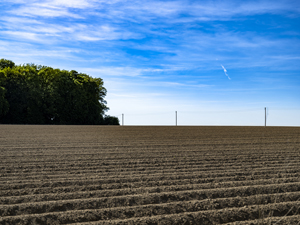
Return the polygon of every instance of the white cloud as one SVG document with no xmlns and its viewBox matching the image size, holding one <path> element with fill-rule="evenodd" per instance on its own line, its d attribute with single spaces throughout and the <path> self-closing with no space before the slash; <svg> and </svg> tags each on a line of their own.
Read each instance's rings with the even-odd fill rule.
<svg viewBox="0 0 300 225">
<path fill-rule="evenodd" d="M 223 69 L 225 74 L 228 78 L 230 81 L 231 79 L 227 73 L 227 72 L 226 68 L 222 65 L 221 66 Z"/>
<path fill-rule="evenodd" d="M 46 23 L 42 20 L 31 19 L 20 17 L 10 17 L 6 16 L 1 18 L 3 27 L 1 32 L 7 37 L 9 37 L 15 40 L 24 41 L 26 40 L 29 41 L 43 42 L 49 44 L 49 43 L 66 41 L 81 41 L 88 42 L 92 41 L 117 40 L 133 39 L 139 37 L 132 33 L 125 30 L 120 30 L 109 25 L 94 25 L 92 24 L 86 25 L 78 23 L 68 23 L 56 24 L 55 22 L 51 23 Z"/>
<path fill-rule="evenodd" d="M 99 67 L 97 68 L 80 68 L 81 71 L 86 71 L 83 73 L 87 73 L 91 75 L 99 77 L 108 76 L 123 76 L 121 77 L 128 76 L 133 77 L 142 75 L 142 69 L 135 68 L 131 67 Z"/>
<path fill-rule="evenodd" d="M 217 1 L 209 2 L 211 1 L 197 2 L 193 3 L 186 8 L 188 13 L 194 16 L 194 19 L 207 21 L 208 20 L 231 20 L 240 17 L 252 15 L 265 14 L 283 14 L 289 17 L 292 12 L 296 13 L 300 13 L 299 7 L 294 7 L 296 2 L 286 1 L 277 1 L 262 0 L 258 1 Z"/>
<path fill-rule="evenodd" d="M 42 38 L 37 35 L 39 34 L 29 32 L 19 31 L 3 31 L 2 33 L 8 36 L 10 36 L 21 41 L 24 40 L 22 41 L 27 40 L 29 40 L 37 42 L 43 42 Z"/>
<path fill-rule="evenodd" d="M 155 84 L 158 85 L 169 86 L 177 87 L 198 88 L 202 88 L 211 87 L 211 85 L 203 84 L 189 84 L 185 83 L 173 82 L 159 82 Z"/>
<path fill-rule="evenodd" d="M 57 0 L 53 1 L 11 1 L 13 2 L 21 5 L 19 7 L 15 6 L 14 9 L 8 12 L 9 14 L 27 17 L 45 17 L 43 18 L 52 17 L 64 17 L 79 18 L 83 18 L 82 16 L 74 13 L 70 12 L 70 9 L 82 9 L 91 8 L 94 6 L 93 1 L 75 0 Z"/>
<path fill-rule="evenodd" d="M 80 26 L 77 26 L 78 31 L 74 32 L 74 37 L 76 40 L 87 41 L 93 41 L 114 40 L 119 40 L 132 38 L 136 38 L 136 35 L 130 32 L 126 31 L 117 30 L 117 29 L 112 27 L 112 26 L 107 25 L 93 26 L 92 25 L 88 26 L 82 26 L 78 25 Z"/>
<path fill-rule="evenodd" d="M 176 1 L 150 1 L 146 2 L 140 1 L 135 1 L 131 2 L 127 2 L 124 6 L 124 12 L 129 11 L 133 13 L 133 15 L 137 15 L 140 18 L 145 19 L 143 20 L 155 19 L 155 17 L 167 17 L 177 15 L 180 11 L 181 13 L 182 9 L 186 8 L 184 2 Z"/>
<path fill-rule="evenodd" d="M 1 41 L 0 39 L 0 44 L 1 58 L 5 58 L 13 61 L 17 64 L 32 63 L 55 67 L 56 68 L 66 69 L 67 64 L 64 60 L 69 61 L 73 61 L 80 60 L 73 55 L 81 50 L 79 49 L 60 47 L 56 47 L 50 46 L 46 48 L 39 49 L 34 45 L 22 42 L 6 41 Z M 53 61 L 58 61 L 54 64 Z"/>
<path fill-rule="evenodd" d="M 198 21 L 206 21 L 229 20 L 245 16 L 269 13 L 270 14 L 283 14 L 290 17 L 291 12 L 298 13 L 300 10 L 288 1 L 283 2 L 265 1 L 221 1 L 195 1 L 191 3 L 182 0 L 180 1 L 151 1 L 146 1 L 148 2 L 140 1 L 118 1 L 111 4 L 103 3 L 100 8 L 105 9 L 105 14 L 102 14 L 102 16 L 116 20 L 120 19 L 135 22 L 135 23 L 164 20 L 164 23 L 190 23 Z"/>
<path fill-rule="evenodd" d="M 35 4 L 31 5 L 33 6 L 25 6 L 18 8 L 20 9 L 15 9 L 9 13 L 20 16 L 39 17 L 66 17 L 81 18 L 83 17 L 77 14 L 71 13 L 65 8 L 61 8 L 57 7 L 46 6 Z"/>
<path fill-rule="evenodd" d="M 90 0 L 56 0 L 52 1 L 46 1 L 43 5 L 47 6 L 48 5 L 64 7 L 69 8 L 76 8 L 81 9 L 93 7 L 96 1 Z"/>
<path fill-rule="evenodd" d="M 185 1 L 159 1 L 155 0 L 149 1 L 139 1 L 135 0 L 131 1 L 123 1 L 119 0 L 111 1 L 81 0 L 63 0 L 25 1 L 17 0 L 11 1 L 3 0 L 7 2 L 13 2 L 19 4 L 23 3 L 23 6 L 19 7 L 10 12 L 14 14 L 26 16 L 62 17 L 73 17 L 78 18 L 80 15 L 72 13 L 72 9 L 87 10 L 91 13 L 99 13 L 98 15 L 115 20 L 121 19 L 134 21 L 138 23 L 142 21 L 147 21 L 162 18 L 172 18 L 175 20 L 167 20 L 166 23 L 181 22 L 186 22 L 188 23 L 199 20 L 205 21 L 210 20 L 226 20 L 231 19 L 236 16 L 243 16 L 267 13 L 276 14 L 283 14 L 288 15 L 292 13 L 299 13 L 299 7 L 294 7 L 295 2 L 287 1 L 278 1 L 276 2 L 267 0 L 263 1 L 240 1 L 242 2 L 234 1 L 199 1 L 188 3 Z M 187 17 L 181 17 L 183 15 L 190 15 Z"/>
<path fill-rule="evenodd" d="M 4 24 L 6 24 L 6 27 L 12 27 L 14 29 L 20 28 L 20 24 L 27 24 L 32 25 L 43 24 L 43 22 L 42 21 L 30 18 L 23 17 L 9 16 L 4 16 L 0 18 L 0 21 L 3 21 Z"/>
<path fill-rule="evenodd" d="M 33 17 L 37 16 L 46 17 L 66 17 L 83 18 L 80 15 L 70 12 L 70 9 L 79 9 L 83 10 L 89 8 L 95 8 L 95 3 L 97 3 L 97 1 L 89 0 L 56 0 L 48 1 L 50 0 L 42 1 L 20 1 L 17 0 L 13 1 L 8 1 L 17 4 L 23 4 L 18 8 L 14 8 L 14 10 L 10 11 L 11 14 L 16 15 L 26 16 Z"/>
<path fill-rule="evenodd" d="M 151 92 L 149 93 L 136 93 L 126 94 L 122 94 L 114 93 L 110 94 L 110 96 L 120 98 L 127 98 L 125 99 L 132 98 L 143 98 L 145 99 L 151 97 L 158 97 L 167 96 L 166 93 L 154 93 L 156 92 L 152 93 Z"/>
<path fill-rule="evenodd" d="M 102 76 L 100 75 L 109 76 L 118 76 L 133 77 L 147 75 L 152 74 L 152 76 L 155 72 L 155 79 L 160 76 L 161 72 L 166 72 L 173 71 L 173 72 L 186 70 L 187 68 L 178 67 L 170 68 L 166 67 L 161 69 L 150 68 L 128 67 L 115 67 L 111 66 L 113 67 L 105 67 L 91 68 L 80 68 L 81 71 L 86 71 L 86 73 L 93 75 Z M 208 85 L 196 84 L 186 84 L 175 82 L 160 82 L 159 84 L 168 85 L 178 86 L 203 87 L 207 86 Z M 148 86 L 149 85 L 151 84 L 155 85 L 159 85 L 155 82 L 153 83 L 149 80 L 151 80 L 151 76 L 146 79 L 150 79 L 146 82 Z M 171 65 L 168 66 L 171 67 Z"/>
</svg>

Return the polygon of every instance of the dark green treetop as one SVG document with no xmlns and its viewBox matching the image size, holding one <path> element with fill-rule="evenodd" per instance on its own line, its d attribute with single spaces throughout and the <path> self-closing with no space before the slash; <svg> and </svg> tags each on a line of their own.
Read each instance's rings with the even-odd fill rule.
<svg viewBox="0 0 300 225">
<path fill-rule="evenodd" d="M 104 118 L 109 117 L 104 114 L 108 110 L 107 103 L 104 98 L 107 92 L 103 85 L 103 80 L 100 78 L 94 78 L 83 73 L 79 73 L 73 70 L 71 71 L 56 69 L 49 67 L 32 64 L 26 64 L 17 66 L 10 60 L 0 59 L 0 123 L 21 124 L 103 124 Z M 111 116 L 113 124 L 119 124 L 118 119 Z"/>
</svg>

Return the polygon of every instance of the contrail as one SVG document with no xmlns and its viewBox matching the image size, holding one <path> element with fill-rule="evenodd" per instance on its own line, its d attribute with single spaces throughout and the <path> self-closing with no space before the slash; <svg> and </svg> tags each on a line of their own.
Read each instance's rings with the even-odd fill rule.
<svg viewBox="0 0 300 225">
<path fill-rule="evenodd" d="M 227 72 L 226 68 L 222 65 L 221 65 L 223 69 L 226 76 L 227 76 L 230 81 L 231 79 L 227 73 Z"/>
</svg>

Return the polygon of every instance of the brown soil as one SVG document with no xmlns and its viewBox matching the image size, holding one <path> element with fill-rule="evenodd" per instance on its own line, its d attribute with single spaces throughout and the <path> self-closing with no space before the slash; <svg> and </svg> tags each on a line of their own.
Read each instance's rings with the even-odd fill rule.
<svg viewBox="0 0 300 225">
<path fill-rule="evenodd" d="M 56 126 L 0 125 L 0 224 L 175 224 L 300 224 L 300 127 L 189 127 L 151 126 L 147 127 L 135 126 Z"/>
</svg>

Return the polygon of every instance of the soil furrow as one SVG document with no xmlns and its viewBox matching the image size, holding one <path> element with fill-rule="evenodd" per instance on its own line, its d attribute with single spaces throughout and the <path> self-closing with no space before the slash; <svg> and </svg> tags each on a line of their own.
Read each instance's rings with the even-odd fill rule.
<svg viewBox="0 0 300 225">
<path fill-rule="evenodd" d="M 68 200 L 62 200 L 42 202 L 33 202 L 21 204 L 7 205 L 0 205 L 0 216 L 11 216 L 23 214 L 30 214 L 51 212 L 58 211 L 76 210 L 104 208 L 121 207 L 154 204 L 174 202 L 180 201 L 185 202 L 195 200 L 200 200 L 209 199 L 210 204 L 204 204 L 210 206 L 212 210 L 215 204 L 218 209 L 222 208 L 220 203 L 214 203 L 216 199 L 225 197 L 223 205 L 226 205 L 226 202 L 232 204 L 223 207 L 242 206 L 252 204 L 266 204 L 273 203 L 277 201 L 281 202 L 288 201 L 298 201 L 300 198 L 300 185 L 290 185 L 288 186 L 280 185 L 280 187 L 264 186 L 258 186 L 234 188 L 228 188 L 200 190 L 183 191 L 159 193 L 154 193 L 143 195 L 130 195 L 115 197 L 116 196 L 111 197 Z M 241 202 L 231 201 L 228 198 L 236 198 Z M 254 200 L 250 203 L 247 203 L 247 199 Z M 283 192 L 288 194 L 277 194 Z M 270 195 L 275 193 L 277 195 L 273 196 Z"/>
<path fill-rule="evenodd" d="M 10 216 L 0 218 L 0 224 L 14 224 L 18 223 L 27 224 L 37 223 L 48 224 L 52 224 L 56 223 L 63 224 L 79 222 L 96 221 L 102 221 L 102 224 L 142 224 L 139 222 L 146 222 L 143 220 L 156 224 L 165 224 L 166 222 L 174 224 L 183 224 L 189 221 L 189 224 L 200 224 L 227 223 L 237 221 L 243 221 L 256 219 L 261 214 L 267 215 L 272 213 L 273 215 L 278 217 L 281 216 L 294 215 L 298 213 L 300 205 L 300 201 L 292 202 L 276 203 L 265 205 L 251 205 L 248 207 L 236 207 L 217 210 L 206 210 L 202 211 L 186 212 L 184 207 L 182 207 L 182 203 L 178 203 L 178 208 L 176 208 L 170 203 L 146 206 L 111 208 L 113 209 L 98 209 L 78 210 L 62 212 L 58 212 L 35 214 L 20 216 Z"/>
<path fill-rule="evenodd" d="M 116 189 L 116 186 L 91 186 L 94 187 L 87 190 L 89 191 L 79 191 L 75 189 L 70 189 L 66 188 L 57 190 L 55 194 L 51 194 L 47 193 L 43 194 L 37 194 L 38 192 L 34 194 L 30 195 L 20 195 L 16 196 L 6 197 L 0 197 L 0 204 L 4 205 L 7 204 L 16 204 L 30 202 L 52 201 L 57 200 L 79 199 L 86 198 L 108 197 L 113 196 L 120 196 L 137 194 L 141 194 L 160 193 L 174 191 L 201 190 L 206 189 L 229 188 L 235 188 L 249 186 L 263 186 L 273 184 L 273 185 L 287 183 L 289 186 L 293 181 L 293 184 L 300 185 L 299 178 L 298 177 L 293 179 L 263 180 L 237 181 L 239 182 L 223 182 L 219 183 L 183 184 L 180 185 L 176 184 L 168 184 L 164 183 L 163 186 L 156 182 L 151 186 L 146 186 L 142 187 L 132 186 L 129 189 L 127 185 Z"/>
</svg>

